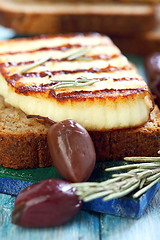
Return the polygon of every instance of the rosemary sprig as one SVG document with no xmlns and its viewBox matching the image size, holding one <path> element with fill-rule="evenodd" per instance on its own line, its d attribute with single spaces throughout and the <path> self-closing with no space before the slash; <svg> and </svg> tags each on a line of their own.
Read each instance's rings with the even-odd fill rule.
<svg viewBox="0 0 160 240">
<path fill-rule="evenodd" d="M 138 162 L 136 161 L 141 162 L 155 162 L 160 161 L 160 157 L 126 157 L 123 159 L 127 161 Z"/>
<path fill-rule="evenodd" d="M 67 54 L 60 59 L 74 60 L 79 58 L 79 59 L 84 56 L 84 55 L 90 51 L 90 48 L 81 48 L 77 50 L 76 50 L 71 53 Z"/>
<path fill-rule="evenodd" d="M 75 59 L 88 61 L 93 59 L 90 57 L 82 57 L 91 50 L 89 49 L 91 48 L 81 48 L 77 50 L 76 50 L 71 53 L 70 52 L 65 54 L 61 59 L 61 60 L 65 59 L 70 60 L 75 60 Z M 41 65 L 42 64 L 46 62 L 50 59 L 51 59 L 51 56 L 46 56 L 48 57 L 45 57 L 37 61 L 25 68 L 21 71 L 22 74 L 25 73 L 30 70 Z"/>
<path fill-rule="evenodd" d="M 127 195 L 135 190 L 138 190 L 131 196 L 136 199 L 144 193 L 156 183 L 160 180 L 160 157 L 141 157 L 135 158 L 125 158 L 125 160 L 132 161 L 136 159 L 136 161 L 142 161 L 142 163 L 129 164 L 122 166 L 118 166 L 110 168 L 105 169 L 105 171 L 110 171 L 125 170 L 127 169 L 129 171 L 123 173 L 113 174 L 111 179 L 98 183 L 87 182 L 85 183 L 73 183 L 72 186 L 76 188 L 77 192 L 76 193 L 82 201 L 90 201 L 100 197 L 102 197 L 104 201 L 107 201 L 113 199 L 122 197 Z"/>
<path fill-rule="evenodd" d="M 58 83 L 52 87 L 54 87 L 54 89 L 64 88 L 79 87 L 89 86 L 94 84 L 96 82 L 100 80 L 95 79 L 97 80 L 93 79 L 89 79 L 85 77 L 80 77 L 76 79 L 62 80 L 63 79 L 57 80 L 53 80 L 51 79 L 49 80 L 56 83 L 57 81 Z"/>
<path fill-rule="evenodd" d="M 46 57 L 41 59 L 37 61 L 25 68 L 21 71 L 22 74 L 25 73 L 30 70 L 44 63 L 50 59 L 51 57 L 52 56 L 48 56 Z"/>
</svg>

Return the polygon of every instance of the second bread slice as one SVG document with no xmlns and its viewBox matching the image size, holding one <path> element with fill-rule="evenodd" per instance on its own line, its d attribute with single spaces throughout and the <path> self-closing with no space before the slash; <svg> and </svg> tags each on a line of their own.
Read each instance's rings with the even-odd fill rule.
<svg viewBox="0 0 160 240">
<path fill-rule="evenodd" d="M 154 27 L 155 21 L 155 11 L 154 6 L 147 4 L 127 4 L 119 3 L 119 4 L 103 2 L 99 3 L 95 2 L 86 3 L 82 2 L 78 3 L 67 3 L 57 2 L 59 3 L 45 1 L 41 2 L 35 1 L 27 1 L 23 2 L 15 0 L 0 0 L 0 24 L 13 29 L 18 33 L 23 34 L 52 34 L 62 32 L 99 32 L 109 34 L 127 34 L 139 33 L 150 30 Z"/>
</svg>

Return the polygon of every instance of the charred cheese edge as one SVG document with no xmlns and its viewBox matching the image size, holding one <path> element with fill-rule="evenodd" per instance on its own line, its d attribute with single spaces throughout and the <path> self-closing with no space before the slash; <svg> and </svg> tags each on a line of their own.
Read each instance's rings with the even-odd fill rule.
<svg viewBox="0 0 160 240">
<path fill-rule="evenodd" d="M 88 130 L 107 130 L 132 127 L 143 125 L 149 119 L 150 113 L 153 107 L 152 99 L 146 83 L 138 73 L 136 68 L 135 68 L 112 42 L 108 37 L 97 34 L 77 34 L 73 35 L 62 35 L 22 39 L 17 39 L 0 42 L 0 93 L 5 99 L 5 101 L 15 107 L 19 108 L 27 114 L 44 116 L 49 118 L 56 122 L 66 119 L 73 119 L 80 123 Z M 69 80 L 76 81 L 83 78 L 90 80 L 96 80 L 93 84 L 85 86 L 75 86 L 56 88 L 56 84 Z M 24 69 L 29 66 L 47 57 L 47 61 L 30 69 L 25 72 Z M 67 56 L 72 56 L 77 52 L 81 52 L 86 51 L 83 55 L 70 60 Z"/>
</svg>

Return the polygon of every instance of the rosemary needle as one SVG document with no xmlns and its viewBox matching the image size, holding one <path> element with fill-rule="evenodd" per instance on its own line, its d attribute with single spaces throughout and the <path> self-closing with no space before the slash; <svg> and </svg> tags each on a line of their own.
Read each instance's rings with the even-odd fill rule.
<svg viewBox="0 0 160 240">
<path fill-rule="evenodd" d="M 77 87 L 81 87 L 93 85 L 94 83 L 100 81 L 96 79 L 88 79 L 85 77 L 78 77 L 80 78 L 65 80 L 53 80 L 51 79 L 49 80 L 58 84 L 53 85 L 52 87 L 55 89 L 66 88 Z"/>
<path fill-rule="evenodd" d="M 81 57 L 90 51 L 90 48 L 81 48 L 77 50 L 66 57 L 66 56 L 62 58 L 67 58 L 69 60 L 73 60 Z"/>
<path fill-rule="evenodd" d="M 138 179 L 137 181 L 137 178 L 134 178 L 132 179 L 125 184 L 125 185 L 120 188 L 122 189 L 126 189 L 132 186 L 133 184 L 137 183 Z"/>
<path fill-rule="evenodd" d="M 53 79 L 55 80 L 51 79 L 49 80 L 53 82 L 65 83 L 68 82 L 66 83 L 74 82 L 72 83 L 77 82 L 82 82 L 82 83 L 93 80 L 94 79 L 89 79 L 85 77 L 81 76 L 82 77 L 79 77 L 75 79 Z M 95 81 L 97 81 L 96 79 Z"/>
<path fill-rule="evenodd" d="M 92 194 L 93 195 L 86 196 L 82 196 L 83 201 L 85 201 L 85 202 L 93 200 L 97 198 L 103 197 L 109 194 L 113 193 L 113 190 L 106 190 L 108 191 L 104 191 Z"/>
<path fill-rule="evenodd" d="M 137 198 L 147 191 L 149 189 L 155 184 L 159 181 L 160 181 L 160 177 L 158 178 L 150 183 L 150 184 L 145 187 L 144 187 L 138 191 L 134 194 L 132 196 L 133 198 Z"/>
<path fill-rule="evenodd" d="M 125 157 L 124 159 L 125 161 L 140 162 L 156 162 L 160 161 L 160 157 Z"/>
<path fill-rule="evenodd" d="M 144 185 L 146 181 L 146 178 L 143 178 L 140 183 L 139 188 L 139 189 L 143 189 L 142 188 Z"/>
<path fill-rule="evenodd" d="M 76 87 L 80 87 L 89 86 L 95 83 L 96 81 L 97 80 L 93 80 L 83 83 L 76 82 L 72 83 L 69 82 L 65 84 L 57 84 L 54 88 L 54 89 L 63 88 Z"/>
<path fill-rule="evenodd" d="M 154 180 L 157 179 L 157 176 L 159 179 L 160 175 L 160 169 L 155 169 L 159 171 L 155 174 L 151 176 L 146 179 L 146 182 L 149 182 Z"/>
<path fill-rule="evenodd" d="M 27 71 L 32 69 L 44 63 L 50 59 L 51 57 L 52 56 L 48 56 L 46 57 L 41 59 L 37 61 L 32 64 L 31 64 L 27 67 L 22 70 L 21 72 L 22 74 L 27 72 Z"/>
<path fill-rule="evenodd" d="M 105 171 L 113 171 L 126 169 L 130 169 L 138 167 L 141 168 L 146 168 L 150 169 L 148 168 L 153 167 L 157 168 L 155 167 L 160 167 L 160 163 L 154 162 L 156 163 L 150 163 L 146 162 L 148 163 L 144 163 L 130 164 L 121 166 L 113 167 L 105 169 Z"/>
</svg>

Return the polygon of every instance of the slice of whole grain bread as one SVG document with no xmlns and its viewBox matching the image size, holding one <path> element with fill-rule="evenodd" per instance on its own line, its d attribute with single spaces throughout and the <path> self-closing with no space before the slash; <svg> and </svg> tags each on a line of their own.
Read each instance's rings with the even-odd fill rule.
<svg viewBox="0 0 160 240">
<path fill-rule="evenodd" d="M 47 134 L 50 124 L 34 119 L 28 119 L 24 113 L 20 110 L 11 106 L 6 105 L 2 97 L 0 97 L 0 165 L 11 168 L 17 169 L 28 168 L 45 167 L 51 165 L 51 161 L 47 143 Z M 95 131 L 89 132 L 96 149 L 97 161 L 119 160 L 126 156 L 158 156 L 158 151 L 160 148 L 160 112 L 156 106 L 153 112 L 152 112 L 150 120 L 145 125 L 141 127 L 129 129 L 125 129 L 109 131 Z"/>
</svg>

